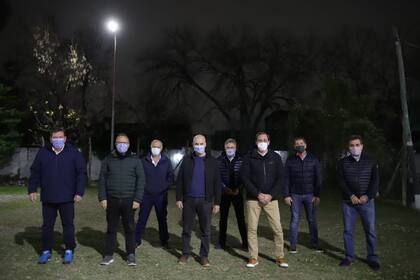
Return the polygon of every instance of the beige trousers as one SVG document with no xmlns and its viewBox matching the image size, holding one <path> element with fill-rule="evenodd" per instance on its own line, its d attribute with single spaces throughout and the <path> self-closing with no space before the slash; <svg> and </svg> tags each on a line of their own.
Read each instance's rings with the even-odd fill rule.
<svg viewBox="0 0 420 280">
<path fill-rule="evenodd" d="M 258 239 L 257 232 L 261 210 L 264 210 L 267 216 L 270 225 L 273 231 L 274 236 L 275 250 L 275 254 L 276 258 L 284 258 L 284 249 L 283 232 L 280 219 L 280 212 L 278 202 L 277 200 L 272 201 L 266 205 L 261 204 L 259 201 L 253 200 L 247 200 L 246 203 L 247 215 L 248 219 L 247 223 L 248 239 L 248 246 L 249 254 L 250 258 L 258 259 Z"/>
</svg>

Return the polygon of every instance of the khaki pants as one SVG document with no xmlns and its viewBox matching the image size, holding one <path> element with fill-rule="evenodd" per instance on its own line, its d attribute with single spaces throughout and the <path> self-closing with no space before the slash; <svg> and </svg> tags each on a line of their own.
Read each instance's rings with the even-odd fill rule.
<svg viewBox="0 0 420 280">
<path fill-rule="evenodd" d="M 280 212 L 277 200 L 273 201 L 266 205 L 259 204 L 259 201 L 253 200 L 247 200 L 246 204 L 248 220 L 247 224 L 248 230 L 248 246 L 249 254 L 250 258 L 258 259 L 258 239 L 257 232 L 259 221 L 259 217 L 262 209 L 266 213 L 269 223 L 274 233 L 275 253 L 276 258 L 284 258 L 284 248 L 283 233 L 281 224 L 280 219 Z"/>
</svg>

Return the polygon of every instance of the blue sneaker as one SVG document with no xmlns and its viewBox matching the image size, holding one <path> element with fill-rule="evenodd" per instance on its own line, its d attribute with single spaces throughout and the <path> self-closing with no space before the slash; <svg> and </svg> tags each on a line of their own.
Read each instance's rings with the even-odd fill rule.
<svg viewBox="0 0 420 280">
<path fill-rule="evenodd" d="M 46 264 L 49 260 L 51 258 L 51 254 L 52 255 L 50 250 L 46 250 L 45 251 L 44 250 L 39 258 L 39 259 L 38 263 L 41 264 Z"/>
<path fill-rule="evenodd" d="M 63 264 L 70 264 L 73 260 L 73 251 L 71 250 L 65 250 L 63 261 Z"/>
</svg>

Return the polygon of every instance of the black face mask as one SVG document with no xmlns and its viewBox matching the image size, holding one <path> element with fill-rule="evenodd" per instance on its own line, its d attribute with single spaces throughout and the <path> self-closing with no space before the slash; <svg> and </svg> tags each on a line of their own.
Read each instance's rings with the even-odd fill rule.
<svg viewBox="0 0 420 280">
<path fill-rule="evenodd" d="M 301 153 L 305 152 L 305 146 L 295 146 L 294 149 L 296 152 Z"/>
</svg>

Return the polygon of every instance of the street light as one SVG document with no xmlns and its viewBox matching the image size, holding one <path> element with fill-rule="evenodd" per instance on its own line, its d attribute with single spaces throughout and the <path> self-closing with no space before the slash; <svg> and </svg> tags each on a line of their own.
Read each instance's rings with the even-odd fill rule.
<svg viewBox="0 0 420 280">
<path fill-rule="evenodd" d="M 120 27 L 119 23 L 117 20 L 113 19 L 109 19 L 106 24 L 108 31 L 114 35 L 114 42 L 113 63 L 113 69 L 112 100 L 111 121 L 111 133 L 110 150 L 112 151 L 114 148 L 114 143 L 115 123 L 115 96 L 116 88 L 115 84 L 116 78 L 116 60 L 117 38 L 117 32 L 119 31 Z"/>
</svg>

